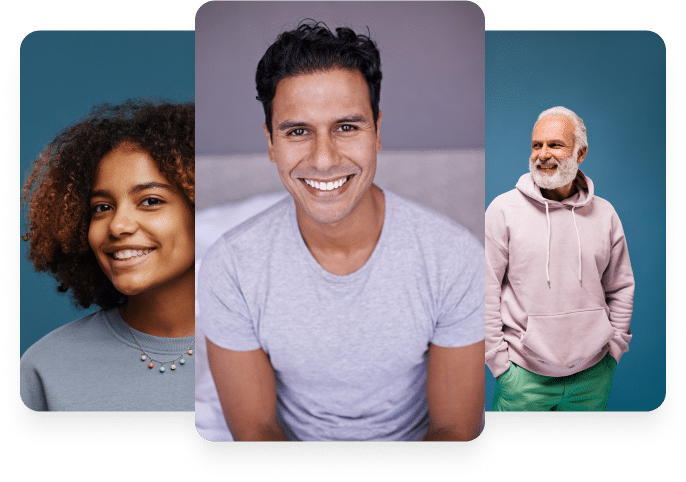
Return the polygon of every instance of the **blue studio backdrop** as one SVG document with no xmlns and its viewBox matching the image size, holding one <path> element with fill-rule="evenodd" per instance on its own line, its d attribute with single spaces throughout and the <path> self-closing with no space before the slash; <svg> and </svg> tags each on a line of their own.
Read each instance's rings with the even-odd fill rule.
<svg viewBox="0 0 686 482">
<path fill-rule="evenodd" d="M 29 34 L 23 41 L 20 54 L 20 82 L 21 96 L 20 143 L 21 185 L 26 181 L 31 164 L 56 135 L 88 114 L 95 105 L 105 102 L 120 103 L 130 98 L 162 99 L 181 102 L 194 100 L 194 32 L 61 32 L 39 31 Z M 36 272 L 27 257 L 28 243 L 21 240 L 20 284 L 21 354 L 43 336 L 58 327 L 98 309 L 94 306 L 87 310 L 76 308 L 68 296 L 56 292 L 57 282 L 48 274 Z M 26 223 L 25 210 L 21 209 L 21 233 L 25 233 Z"/>
<path fill-rule="evenodd" d="M 548 108 L 560 105 L 573 110 L 584 120 L 588 135 L 588 155 L 580 167 L 594 182 L 595 194 L 607 200 L 613 205 L 623 224 L 636 284 L 630 349 L 622 358 L 615 372 L 608 411 L 648 411 L 659 407 L 665 396 L 666 362 L 666 147 L 665 108 L 666 102 L 666 81 L 665 46 L 659 35 L 649 32 L 492 32 L 486 32 L 486 206 L 499 194 L 513 189 L 520 176 L 528 171 L 531 135 L 538 114 Z M 486 408 L 490 410 L 495 388 L 495 379 L 486 367 Z"/>
</svg>

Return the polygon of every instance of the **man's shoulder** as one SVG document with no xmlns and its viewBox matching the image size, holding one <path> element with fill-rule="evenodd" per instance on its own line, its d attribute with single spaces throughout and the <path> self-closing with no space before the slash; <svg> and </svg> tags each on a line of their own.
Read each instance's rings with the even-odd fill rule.
<svg viewBox="0 0 686 482">
<path fill-rule="evenodd" d="M 505 209 L 509 206 L 517 205 L 521 203 L 526 200 L 522 193 L 516 188 L 501 194 L 494 198 L 487 208 L 486 213 Z"/>
<path fill-rule="evenodd" d="M 288 196 L 272 206 L 250 218 L 221 235 L 208 252 L 204 258 L 210 258 L 227 249 L 247 253 L 262 250 L 269 246 L 276 235 L 290 223 L 290 216 L 294 216 L 293 199 Z"/>
<path fill-rule="evenodd" d="M 614 233 L 618 233 L 623 232 L 622 222 L 617 212 L 612 204 L 607 200 L 598 196 L 594 195 L 591 205 L 592 207 L 591 216 L 599 226 L 605 225 Z"/>
<path fill-rule="evenodd" d="M 614 206 L 607 200 L 594 194 L 592 202 L 594 209 L 598 209 L 617 215 Z"/>
<path fill-rule="evenodd" d="M 424 206 L 395 194 L 386 192 L 388 198 L 393 208 L 399 231 L 398 235 L 403 236 L 403 231 L 414 233 L 418 239 L 434 244 L 440 244 L 444 242 L 480 246 L 480 244 L 469 230 L 455 220 Z"/>
<path fill-rule="evenodd" d="M 294 213 L 292 197 L 288 196 L 283 199 L 272 206 L 250 218 L 226 232 L 221 237 L 225 242 L 230 243 L 252 242 L 254 238 L 261 238 L 267 233 L 271 232 L 280 227 L 288 221 L 288 216 Z"/>
</svg>

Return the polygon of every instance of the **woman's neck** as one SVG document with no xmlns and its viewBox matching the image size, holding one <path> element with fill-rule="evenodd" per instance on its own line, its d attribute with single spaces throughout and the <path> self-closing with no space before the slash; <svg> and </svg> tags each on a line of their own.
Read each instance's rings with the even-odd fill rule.
<svg viewBox="0 0 686 482">
<path fill-rule="evenodd" d="M 171 282 L 159 287 L 149 289 L 138 295 L 128 296 L 126 303 L 119 308 L 121 316 L 129 326 L 137 330 L 154 336 L 174 338 L 194 335 L 195 329 L 194 285 L 195 281 L 194 267 Z"/>
</svg>

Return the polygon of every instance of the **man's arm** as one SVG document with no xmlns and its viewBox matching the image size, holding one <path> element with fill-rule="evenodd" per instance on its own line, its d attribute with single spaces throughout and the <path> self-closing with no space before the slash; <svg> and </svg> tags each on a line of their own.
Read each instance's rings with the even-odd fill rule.
<svg viewBox="0 0 686 482">
<path fill-rule="evenodd" d="M 234 439 L 238 441 L 288 441 L 278 422 L 276 413 L 277 397 L 273 369 L 268 357 L 262 349 L 247 351 L 235 351 L 222 348 L 207 340 L 207 350 L 210 369 L 215 383 L 226 421 Z"/>
<path fill-rule="evenodd" d="M 508 344 L 504 339 L 501 314 L 501 296 L 502 284 L 509 262 L 509 236 L 502 211 L 495 206 L 493 202 L 486 211 L 485 224 L 485 315 L 485 361 L 496 378 L 507 370 L 509 366 Z"/>
<path fill-rule="evenodd" d="M 484 341 L 463 347 L 448 348 L 430 344 L 429 350 L 427 376 L 427 396 L 429 415 L 429 428 L 424 441 L 467 441 L 476 438 L 483 429 L 484 405 Z"/>
<path fill-rule="evenodd" d="M 622 226 L 618 217 L 615 213 L 612 220 L 612 244 L 609 263 L 604 273 L 601 281 L 604 289 L 606 302 L 610 311 L 609 320 L 615 331 L 615 336 L 610 342 L 610 354 L 618 362 L 621 357 L 629 348 L 629 341 L 631 340 L 630 325 L 632 315 L 635 284 L 629 258 L 628 250 Z"/>
</svg>

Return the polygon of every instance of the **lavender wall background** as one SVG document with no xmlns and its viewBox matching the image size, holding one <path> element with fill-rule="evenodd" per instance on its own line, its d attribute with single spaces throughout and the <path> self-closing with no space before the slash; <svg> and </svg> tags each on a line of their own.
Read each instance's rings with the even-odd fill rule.
<svg viewBox="0 0 686 482">
<path fill-rule="evenodd" d="M 266 142 L 262 127 L 264 116 L 261 104 L 255 98 L 254 74 L 258 61 L 280 32 L 296 27 L 300 20 L 307 18 L 323 21 L 331 28 L 347 25 L 359 33 L 368 30 L 381 51 L 383 77 L 381 93 L 381 108 L 383 112 L 382 136 L 384 151 L 484 149 L 484 15 L 476 4 L 469 2 L 210 2 L 201 7 L 196 16 L 196 154 L 200 156 L 218 156 L 266 153 Z"/>
</svg>

